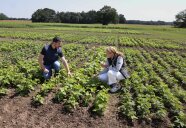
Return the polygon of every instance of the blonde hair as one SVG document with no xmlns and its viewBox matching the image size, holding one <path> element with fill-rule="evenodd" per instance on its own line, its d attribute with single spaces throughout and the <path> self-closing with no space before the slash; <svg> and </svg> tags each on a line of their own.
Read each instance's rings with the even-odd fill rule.
<svg viewBox="0 0 186 128">
<path fill-rule="evenodd" d="M 117 48 L 113 47 L 114 46 L 110 46 L 106 48 L 106 49 L 107 52 L 111 52 L 115 54 L 114 55 L 122 56 L 123 57 L 124 56 L 122 52 L 118 51 Z"/>
</svg>

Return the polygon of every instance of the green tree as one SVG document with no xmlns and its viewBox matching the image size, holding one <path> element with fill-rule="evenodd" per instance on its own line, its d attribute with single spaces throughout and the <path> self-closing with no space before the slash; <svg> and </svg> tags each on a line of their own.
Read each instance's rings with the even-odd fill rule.
<svg viewBox="0 0 186 128">
<path fill-rule="evenodd" d="M 32 22 L 54 22 L 54 21 L 56 17 L 56 12 L 54 10 L 46 8 L 42 9 L 39 9 L 35 12 L 33 13 L 32 18 L 31 17 Z"/>
<path fill-rule="evenodd" d="M 126 19 L 125 19 L 124 15 L 120 14 L 119 17 L 119 23 L 122 24 L 126 23 Z"/>
<path fill-rule="evenodd" d="M 105 6 L 97 12 L 98 20 L 98 21 L 104 25 L 107 25 L 111 22 L 116 21 L 116 20 L 118 16 L 116 9 L 112 8 L 109 6 Z"/>
<path fill-rule="evenodd" d="M 5 14 L 1 13 L 0 14 L 0 20 L 8 20 L 9 19 Z"/>
<path fill-rule="evenodd" d="M 176 15 L 176 21 L 174 23 L 175 26 L 178 27 L 182 28 L 186 28 L 186 9 L 180 12 Z"/>
<path fill-rule="evenodd" d="M 119 15 L 116 15 L 113 21 L 112 22 L 112 23 L 117 24 L 119 24 Z"/>
<path fill-rule="evenodd" d="M 96 23 L 97 21 L 97 12 L 94 10 L 89 11 L 87 12 L 87 16 L 86 23 Z"/>
</svg>

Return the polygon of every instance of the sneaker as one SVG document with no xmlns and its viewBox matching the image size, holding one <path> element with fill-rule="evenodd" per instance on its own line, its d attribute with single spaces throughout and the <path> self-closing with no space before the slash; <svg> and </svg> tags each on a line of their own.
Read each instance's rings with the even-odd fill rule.
<svg viewBox="0 0 186 128">
<path fill-rule="evenodd" d="M 121 85 L 120 85 L 116 83 L 115 83 L 111 85 L 110 93 L 115 93 L 117 92 L 121 89 Z"/>
</svg>

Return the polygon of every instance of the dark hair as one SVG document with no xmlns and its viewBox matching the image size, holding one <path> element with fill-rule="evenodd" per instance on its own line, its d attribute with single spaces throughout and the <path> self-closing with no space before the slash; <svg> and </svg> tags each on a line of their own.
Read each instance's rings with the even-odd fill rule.
<svg viewBox="0 0 186 128">
<path fill-rule="evenodd" d="M 62 41 L 61 38 L 56 36 L 56 37 L 53 38 L 53 42 L 58 43 L 56 42 L 61 42 Z"/>
</svg>

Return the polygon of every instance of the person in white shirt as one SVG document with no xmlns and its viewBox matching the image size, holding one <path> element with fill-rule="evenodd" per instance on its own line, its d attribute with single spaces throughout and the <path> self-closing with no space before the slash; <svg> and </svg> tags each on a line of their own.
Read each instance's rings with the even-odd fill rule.
<svg viewBox="0 0 186 128">
<path fill-rule="evenodd" d="M 118 92 L 121 88 L 121 84 L 120 86 L 119 81 L 125 79 L 129 77 L 128 71 L 126 69 L 126 62 L 125 64 L 123 53 L 118 51 L 115 47 L 111 47 L 111 46 L 107 48 L 106 47 L 106 52 L 107 58 L 106 63 L 101 63 L 101 66 L 105 69 L 98 75 L 98 79 L 104 82 L 108 82 L 106 83 L 111 87 L 110 92 L 113 93 Z"/>
</svg>

